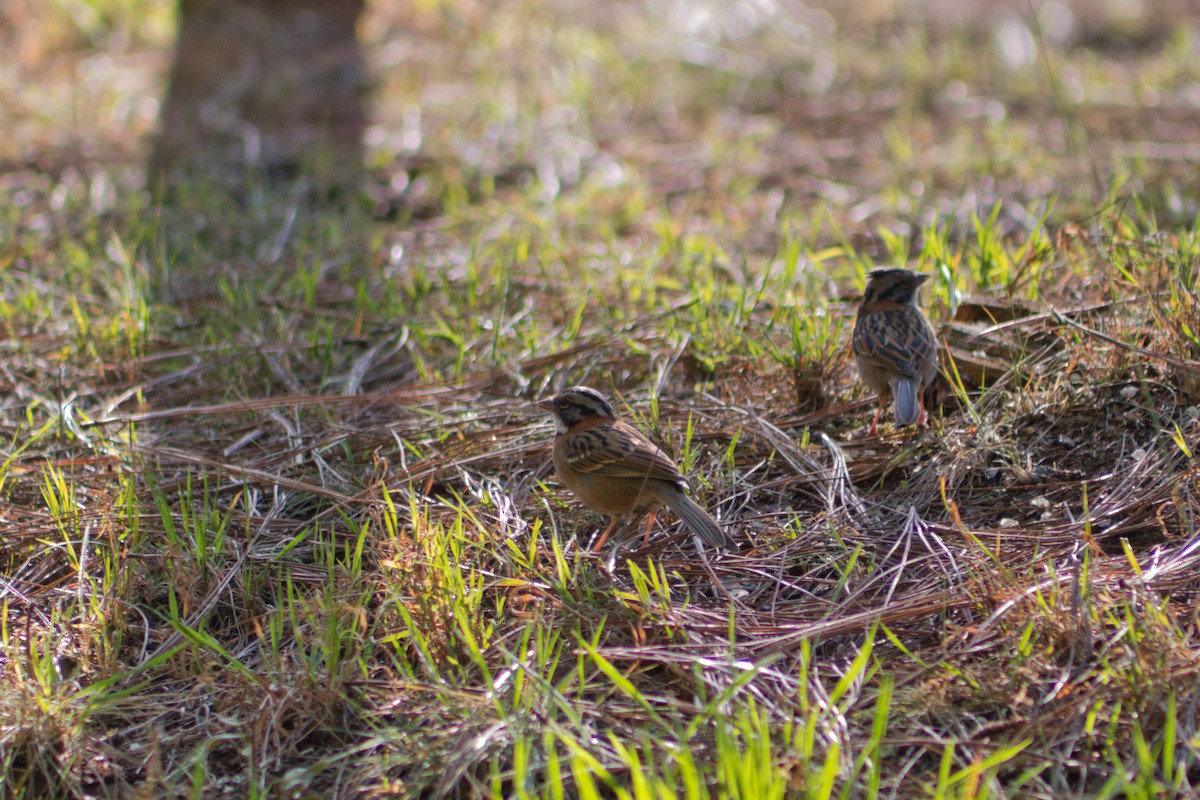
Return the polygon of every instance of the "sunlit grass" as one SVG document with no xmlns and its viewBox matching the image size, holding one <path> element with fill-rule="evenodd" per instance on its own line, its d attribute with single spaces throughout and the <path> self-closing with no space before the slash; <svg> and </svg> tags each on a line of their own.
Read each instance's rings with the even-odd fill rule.
<svg viewBox="0 0 1200 800">
<path fill-rule="evenodd" d="M 1046 33 L 1027 61 L 1024 17 L 935 25 L 904 5 L 753 17 L 725 7 L 619 6 L 609 14 L 547 3 L 373 5 L 365 29 L 378 57 L 404 62 L 380 77 L 380 129 L 419 133 L 421 164 L 398 136 L 379 136 L 370 160 L 397 211 L 381 219 L 378 185 L 334 211 L 313 207 L 297 192 L 254 183 L 234 202 L 210 185 L 155 208 L 108 131 L 144 124 L 152 77 L 80 88 L 71 134 L 96 136 L 92 155 L 8 163 L 0 193 L 0 376 L 5 382 L 0 470 L 0 773 L 12 798 L 139 796 L 792 798 L 1185 797 L 1197 784 L 1195 469 L 1197 200 L 1188 160 L 1167 158 L 1177 102 L 1196 77 L 1187 25 L 1113 58 L 1105 43 L 1119 23 L 1077 14 L 1073 44 Z M 670 452 L 743 551 L 702 561 L 672 513 L 628 525 L 620 548 L 587 552 L 604 519 L 581 508 L 547 469 L 551 424 L 529 402 L 581 381 L 608 392 L 621 414 Z M 940 330 L 958 325 L 930 431 L 894 430 L 866 439 L 871 402 L 856 378 L 846 342 L 867 269 L 898 263 L 932 274 L 921 301 Z M 61 8 L 36 12 L 46 53 L 21 69 L 86 52 L 97 75 L 166 37 L 144 3 L 93 3 L 66 28 Z M 35 114 L 24 108 L 12 136 L 32 154 L 53 152 L 27 128 Z"/>
</svg>

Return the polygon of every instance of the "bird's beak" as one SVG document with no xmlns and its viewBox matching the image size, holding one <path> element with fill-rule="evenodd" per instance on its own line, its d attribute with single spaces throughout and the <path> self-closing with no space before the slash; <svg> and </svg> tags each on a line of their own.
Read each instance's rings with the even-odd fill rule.
<svg viewBox="0 0 1200 800">
<path fill-rule="evenodd" d="M 547 412 L 553 412 L 553 398 L 549 398 L 534 403 L 535 406 Z"/>
<path fill-rule="evenodd" d="M 927 273 L 917 273 L 916 285 L 919 286 L 921 285 L 932 277 L 932 275 Z"/>
</svg>

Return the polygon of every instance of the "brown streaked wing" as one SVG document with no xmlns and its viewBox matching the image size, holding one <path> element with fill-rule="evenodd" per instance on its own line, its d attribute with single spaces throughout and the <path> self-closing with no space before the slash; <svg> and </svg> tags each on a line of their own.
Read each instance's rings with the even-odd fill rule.
<svg viewBox="0 0 1200 800">
<path fill-rule="evenodd" d="M 581 472 L 597 475 L 667 480 L 672 482 L 680 480 L 681 475 L 677 467 L 669 457 L 633 428 L 621 422 L 617 422 L 612 425 L 598 425 L 574 433 L 564 439 L 565 455 L 575 469 Z"/>
<path fill-rule="evenodd" d="M 882 368 L 906 375 L 920 375 L 923 371 L 923 363 L 929 361 L 932 353 L 936 353 L 936 345 L 929 328 L 916 309 L 906 308 L 888 308 L 863 314 L 859 319 L 853 334 L 853 348 L 856 355 Z"/>
</svg>

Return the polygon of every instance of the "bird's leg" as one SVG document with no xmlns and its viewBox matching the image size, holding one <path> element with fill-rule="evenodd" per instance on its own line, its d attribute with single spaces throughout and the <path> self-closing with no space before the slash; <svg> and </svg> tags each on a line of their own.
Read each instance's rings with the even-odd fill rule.
<svg viewBox="0 0 1200 800">
<path fill-rule="evenodd" d="M 925 411 L 925 391 L 926 387 L 922 386 L 917 392 L 917 408 L 920 412 L 917 416 L 917 427 L 923 429 L 929 425 L 929 411 Z"/>
<path fill-rule="evenodd" d="M 611 522 L 603 531 L 591 550 L 592 553 L 599 552 L 618 523 L 619 517 L 613 515 Z"/>
<path fill-rule="evenodd" d="M 884 408 L 884 404 L 882 401 L 877 407 L 873 420 L 869 429 L 868 436 L 874 437 L 878 435 L 878 423 Z"/>
<path fill-rule="evenodd" d="M 643 547 L 648 546 L 651 532 L 658 511 L 655 509 L 649 512 L 647 523 L 643 539 Z"/>
</svg>

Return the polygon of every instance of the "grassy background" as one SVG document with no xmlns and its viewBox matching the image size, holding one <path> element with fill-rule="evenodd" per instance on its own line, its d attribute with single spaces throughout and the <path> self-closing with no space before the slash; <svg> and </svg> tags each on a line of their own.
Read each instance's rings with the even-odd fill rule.
<svg viewBox="0 0 1200 800">
<path fill-rule="evenodd" d="M 715 2 L 374 2 L 362 30 L 377 79 L 368 187 L 335 212 L 266 187 L 232 201 L 199 191 L 161 208 L 141 189 L 141 169 L 167 67 L 173 20 L 160 2 L 8 4 L 0 80 L 0 379 L 4 380 L 0 577 L 0 778 L 9 797 L 1185 797 L 1200 783 L 1200 540 L 1196 533 L 1200 347 L 1196 301 L 1200 17 L 1189 3 Z M 528 404 L 568 382 L 600 387 L 684 464 L 698 494 L 745 546 L 710 563 L 729 591 L 715 591 L 688 538 L 666 514 L 652 540 L 594 558 L 586 550 L 599 525 L 548 474 L 549 422 Z M 932 429 L 864 437 L 872 406 L 847 357 L 848 330 L 865 269 L 899 262 L 934 274 L 923 299 L 954 356 Z"/>
</svg>

